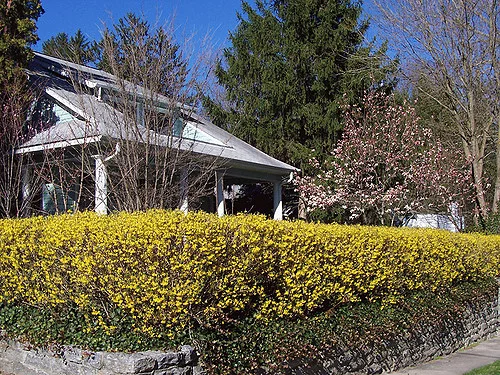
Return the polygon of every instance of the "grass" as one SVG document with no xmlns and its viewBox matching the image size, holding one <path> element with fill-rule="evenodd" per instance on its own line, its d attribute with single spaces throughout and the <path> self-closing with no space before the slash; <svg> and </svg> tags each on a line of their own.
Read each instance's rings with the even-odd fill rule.
<svg viewBox="0 0 500 375">
<path fill-rule="evenodd" d="M 466 373 L 465 375 L 496 375 L 500 374 L 500 360 L 488 365 L 484 366 L 471 371 Z"/>
</svg>

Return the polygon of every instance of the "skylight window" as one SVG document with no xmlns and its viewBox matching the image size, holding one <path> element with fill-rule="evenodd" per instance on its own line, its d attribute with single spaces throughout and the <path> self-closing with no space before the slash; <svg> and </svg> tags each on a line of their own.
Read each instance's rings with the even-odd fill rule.
<svg viewBox="0 0 500 375">
<path fill-rule="evenodd" d="M 67 122 L 72 121 L 76 119 L 73 115 L 63 108 L 59 106 L 60 105 L 54 103 L 53 110 L 53 112 L 55 116 L 56 124 L 58 124 Z"/>
<path fill-rule="evenodd" d="M 225 146 L 225 144 L 219 140 L 203 131 L 198 128 L 197 124 L 190 122 L 185 122 L 179 118 L 173 123 L 173 135 L 180 138 L 182 133 L 182 138 L 221 146 Z"/>
</svg>

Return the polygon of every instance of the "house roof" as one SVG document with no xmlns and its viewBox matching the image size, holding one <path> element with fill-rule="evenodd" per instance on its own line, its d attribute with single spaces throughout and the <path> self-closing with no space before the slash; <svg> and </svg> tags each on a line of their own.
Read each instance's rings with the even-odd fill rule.
<svg viewBox="0 0 500 375">
<path fill-rule="evenodd" d="M 105 139 L 118 141 L 123 139 L 123 115 L 112 106 L 99 98 L 99 89 L 118 90 L 117 79 L 112 75 L 103 71 L 69 62 L 35 52 L 35 56 L 28 69 L 28 74 L 32 82 L 44 88 L 45 94 L 49 97 L 64 111 L 70 113 L 63 122 L 58 123 L 34 136 L 18 148 L 17 153 L 24 153 L 78 144 L 86 142 L 97 142 Z M 180 103 L 175 103 L 164 95 L 154 94 L 155 100 L 167 107 L 175 105 L 185 119 L 184 136 L 177 137 L 155 134 L 156 142 L 162 145 L 171 145 L 174 137 L 175 146 L 197 153 L 221 158 L 228 170 L 251 172 L 279 177 L 298 171 L 295 167 L 275 159 L 215 125 L 205 118 L 194 113 L 194 108 Z M 139 96 L 148 94 L 147 90 L 126 81 L 126 89 Z M 139 127 L 142 133 L 133 137 L 139 138 L 152 130 Z M 75 85 L 82 85 L 89 90 L 76 90 Z"/>
</svg>

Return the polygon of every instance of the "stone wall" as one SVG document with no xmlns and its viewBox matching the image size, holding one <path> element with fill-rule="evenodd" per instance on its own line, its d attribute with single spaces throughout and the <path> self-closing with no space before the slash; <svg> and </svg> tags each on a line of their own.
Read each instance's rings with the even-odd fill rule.
<svg viewBox="0 0 500 375">
<path fill-rule="evenodd" d="M 190 346 L 182 346 L 179 351 L 161 352 L 157 351 L 141 352 L 129 354 L 125 353 L 97 352 L 86 351 L 75 347 L 68 346 L 50 349 L 34 349 L 15 341 L 4 339 L 0 341 L 0 370 L 17 375 L 130 375 L 134 374 L 147 375 L 192 375 L 200 372 L 197 366 L 198 358 L 196 351 Z"/>
<path fill-rule="evenodd" d="M 289 363 L 288 375 L 305 375 L 380 374 L 424 362 L 440 356 L 449 354 L 459 349 L 500 334 L 499 303 L 498 297 L 486 304 L 471 302 L 464 313 L 450 316 L 431 325 L 417 324 L 404 334 L 379 337 L 373 342 L 362 342 L 346 343 L 339 345 L 320 360 L 309 360 L 301 359 Z M 45 350 L 32 348 L 15 341 L 0 338 L 0 370 L 17 375 L 130 375 L 134 374 L 147 375 L 194 375 L 204 373 L 198 363 L 198 355 L 191 346 L 182 346 L 179 351 L 158 352 L 154 351 L 129 354 L 86 351 L 69 346 Z M 265 368 L 255 373 L 266 374 Z"/>
<path fill-rule="evenodd" d="M 328 375 L 361 374 L 366 375 L 387 373 L 431 360 L 437 357 L 446 355 L 477 342 L 496 336 L 500 333 L 499 301 L 497 297 L 495 300 L 483 305 L 471 303 L 463 314 L 438 321 L 431 325 L 421 325 L 417 324 L 404 334 L 380 337 L 374 342 L 345 343 L 337 346 L 333 352 L 326 354 L 323 360 L 299 360 L 290 363 L 289 374 L 300 375 Z"/>
</svg>

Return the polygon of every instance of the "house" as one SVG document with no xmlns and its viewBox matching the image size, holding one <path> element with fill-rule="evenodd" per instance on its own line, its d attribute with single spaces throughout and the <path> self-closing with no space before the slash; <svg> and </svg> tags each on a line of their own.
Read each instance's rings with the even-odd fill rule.
<svg viewBox="0 0 500 375">
<path fill-rule="evenodd" d="M 405 226 L 412 228 L 427 228 L 444 229 L 453 232 L 458 232 L 464 229 L 463 218 L 458 221 L 453 220 L 452 215 L 442 214 L 414 214 L 408 221 Z"/>
<path fill-rule="evenodd" d="M 221 216 L 225 214 L 224 185 L 263 182 L 273 183 L 274 199 L 273 211 L 275 219 L 283 219 L 282 186 L 297 169 L 262 152 L 220 128 L 195 113 L 194 108 L 126 81 L 120 82 L 115 76 L 102 71 L 41 54 L 36 53 L 27 71 L 31 83 L 42 90 L 36 105 L 37 121 L 32 120 L 25 141 L 16 151 L 17 155 L 27 160 L 24 176 L 23 199 L 33 199 L 32 206 L 41 207 L 42 211 L 52 212 L 61 205 L 65 210 L 83 199 L 83 191 L 91 191 L 94 197 L 86 198 L 89 204 L 85 206 L 103 214 L 113 209 L 113 168 L 122 181 L 127 175 L 116 172 L 118 157 L 124 160 L 130 146 L 139 147 L 145 151 L 148 143 L 157 154 L 161 150 L 169 153 L 170 161 L 174 155 L 184 155 L 185 160 L 196 158 L 210 161 L 211 168 L 199 167 L 196 173 L 180 165 L 173 180 L 177 181 L 179 197 L 178 207 L 186 212 L 189 208 L 190 184 L 188 177 L 209 171 L 212 175 L 214 203 L 211 208 Z M 52 172 L 53 166 L 57 160 L 64 160 L 69 164 L 66 188 L 63 192 L 62 171 L 58 170 L 55 182 L 45 178 L 34 181 L 34 169 Z M 127 120 L 125 113 L 129 113 L 133 107 L 133 131 L 125 131 Z M 144 163 L 136 160 L 137 168 L 146 168 L 155 162 L 143 157 Z M 141 184 L 155 184 L 155 178 L 146 172 Z M 148 119 L 161 119 L 155 127 L 149 126 Z M 92 169 L 85 172 L 78 166 L 86 164 Z M 36 185 L 42 184 L 41 192 Z"/>
<path fill-rule="evenodd" d="M 412 228 L 427 228 L 444 229 L 453 232 L 458 232 L 463 231 L 465 227 L 464 222 L 464 217 L 460 213 L 459 207 L 457 203 L 451 203 L 448 208 L 448 213 L 417 213 L 411 216 L 406 222 L 404 226 Z"/>
</svg>

